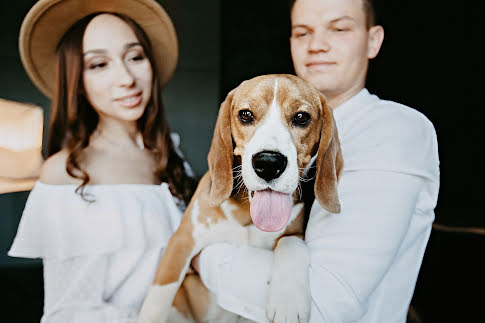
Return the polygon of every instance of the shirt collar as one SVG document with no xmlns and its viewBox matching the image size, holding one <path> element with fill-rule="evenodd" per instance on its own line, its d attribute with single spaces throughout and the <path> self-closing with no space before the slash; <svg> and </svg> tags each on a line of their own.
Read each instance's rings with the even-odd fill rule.
<svg viewBox="0 0 485 323">
<path fill-rule="evenodd" d="M 341 104 L 336 108 L 333 111 L 334 116 L 337 123 L 353 112 L 357 108 L 368 104 L 377 101 L 378 97 L 369 93 L 369 92 L 365 87 L 357 93 L 346 101 Z"/>
</svg>

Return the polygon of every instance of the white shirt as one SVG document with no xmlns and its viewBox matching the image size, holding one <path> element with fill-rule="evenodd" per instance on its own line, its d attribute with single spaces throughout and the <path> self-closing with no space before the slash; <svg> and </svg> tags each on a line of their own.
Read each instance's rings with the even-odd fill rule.
<svg viewBox="0 0 485 323">
<path fill-rule="evenodd" d="M 76 185 L 50 185 L 37 182 L 30 194 L 25 207 L 15 240 L 9 252 L 10 256 L 33 258 L 42 258 L 44 267 L 44 313 L 41 323 L 130 323 L 135 322 L 148 288 L 151 284 L 161 256 L 170 237 L 179 225 L 182 214 L 168 188 L 168 184 L 154 185 L 129 184 L 117 185 L 86 185 L 86 192 L 96 200 L 92 203 L 88 203 L 75 193 Z"/>
<path fill-rule="evenodd" d="M 327 322 L 342 323 L 346 322 L 377 323 L 405 322 L 407 313 L 433 222 L 439 187 L 439 166 L 437 140 L 433 125 L 425 116 L 415 110 L 397 103 L 383 100 L 364 89 L 334 110 L 344 159 L 344 168 L 339 183 L 338 191 L 342 209 L 340 214 L 329 214 L 316 201 L 313 205 L 306 233 L 306 241 L 310 256 L 309 273 L 312 299 L 310 323 Z M 200 264 L 202 279 L 209 289 L 216 294 L 219 305 L 249 319 L 261 322 L 267 322 L 265 311 L 267 292 L 267 281 L 271 272 L 273 255 L 271 251 L 248 247 L 237 247 L 226 244 L 214 244 L 201 253 Z"/>
</svg>

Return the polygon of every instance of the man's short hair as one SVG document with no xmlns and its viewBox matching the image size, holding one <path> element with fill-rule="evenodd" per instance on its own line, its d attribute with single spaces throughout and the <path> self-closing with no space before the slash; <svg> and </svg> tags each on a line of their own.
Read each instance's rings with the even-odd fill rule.
<svg viewBox="0 0 485 323">
<path fill-rule="evenodd" d="M 376 25 L 376 18 L 374 2 L 373 0 L 362 0 L 366 16 L 366 20 L 367 28 L 369 28 L 375 25 Z M 298 0 L 289 0 L 290 11 L 290 15 L 291 13 L 295 3 Z"/>
</svg>

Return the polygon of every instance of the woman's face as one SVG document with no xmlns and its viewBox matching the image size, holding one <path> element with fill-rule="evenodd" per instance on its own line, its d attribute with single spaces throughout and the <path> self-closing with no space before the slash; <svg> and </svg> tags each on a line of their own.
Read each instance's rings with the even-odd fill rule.
<svg viewBox="0 0 485 323">
<path fill-rule="evenodd" d="M 92 19 L 87 26 L 83 38 L 83 53 L 84 69 L 82 73 L 83 84 L 86 97 L 100 117 L 100 121 L 105 118 L 128 122 L 133 122 L 139 119 L 143 114 L 151 96 L 153 73 L 151 65 L 143 49 L 134 32 L 128 24 L 117 16 L 106 14 L 100 14 Z"/>
</svg>

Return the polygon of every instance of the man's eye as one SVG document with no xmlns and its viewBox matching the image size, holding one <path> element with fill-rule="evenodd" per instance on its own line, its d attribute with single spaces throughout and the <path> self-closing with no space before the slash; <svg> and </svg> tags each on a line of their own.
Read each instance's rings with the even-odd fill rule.
<svg viewBox="0 0 485 323">
<path fill-rule="evenodd" d="M 292 122 L 293 126 L 300 127 L 306 127 L 311 121 L 311 117 L 308 113 L 304 112 L 297 112 L 292 118 Z"/>
<path fill-rule="evenodd" d="M 350 31 L 350 28 L 346 27 L 337 27 L 333 28 L 334 31 L 339 32 L 345 32 Z"/>
<path fill-rule="evenodd" d="M 294 32 L 293 35 L 294 38 L 303 38 L 309 35 L 309 33 L 304 31 L 300 31 L 302 32 Z"/>
<path fill-rule="evenodd" d="M 254 121 L 254 117 L 253 113 L 249 110 L 243 110 L 239 111 L 239 118 L 242 123 L 248 124 L 253 122 Z"/>
</svg>

